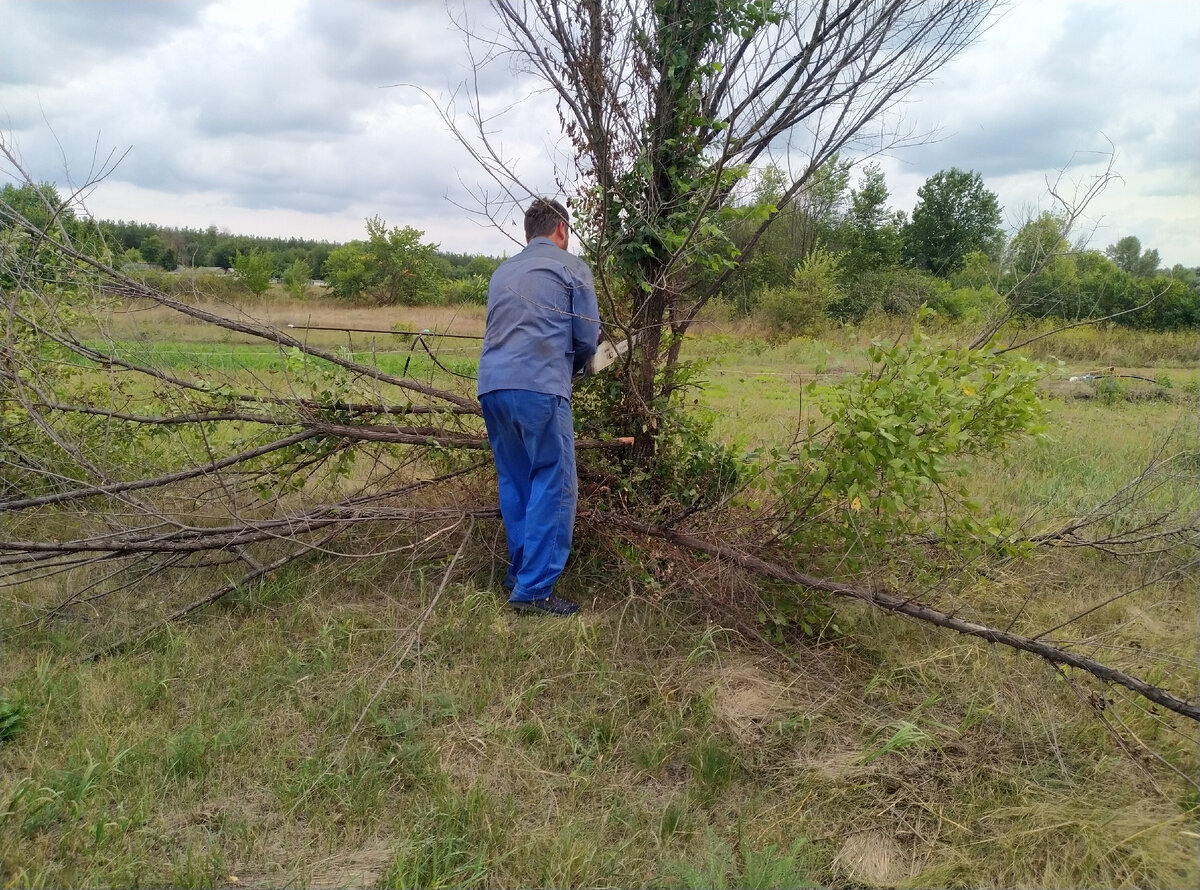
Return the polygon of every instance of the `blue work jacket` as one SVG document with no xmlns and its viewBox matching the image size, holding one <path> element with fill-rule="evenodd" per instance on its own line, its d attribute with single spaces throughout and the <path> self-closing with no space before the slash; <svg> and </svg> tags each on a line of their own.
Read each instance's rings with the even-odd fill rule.
<svg viewBox="0 0 1200 890">
<path fill-rule="evenodd" d="M 489 280 L 486 325 L 478 376 L 478 395 L 502 389 L 520 389 L 570 398 L 572 377 L 585 366 L 595 352 L 599 336 L 599 313 L 592 273 L 584 261 L 554 244 L 548 237 L 534 237 L 521 252 L 502 263 Z"/>
</svg>

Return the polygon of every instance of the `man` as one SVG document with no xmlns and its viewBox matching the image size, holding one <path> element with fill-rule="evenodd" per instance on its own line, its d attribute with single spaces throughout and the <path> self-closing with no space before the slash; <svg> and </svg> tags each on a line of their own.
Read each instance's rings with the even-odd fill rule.
<svg viewBox="0 0 1200 890">
<path fill-rule="evenodd" d="M 566 616 L 578 611 L 578 605 L 552 593 L 570 552 L 578 489 L 575 464 L 573 420 L 570 405 L 572 378 L 586 367 L 596 349 L 599 336 L 599 314 L 592 274 L 586 263 L 566 251 L 569 235 L 566 209 L 557 200 L 535 199 L 524 214 L 526 248 L 496 269 L 489 283 L 485 336 L 479 365 L 478 392 L 497 471 L 500 506 L 508 542 L 509 564 L 504 583 L 514 610 Z"/>
</svg>

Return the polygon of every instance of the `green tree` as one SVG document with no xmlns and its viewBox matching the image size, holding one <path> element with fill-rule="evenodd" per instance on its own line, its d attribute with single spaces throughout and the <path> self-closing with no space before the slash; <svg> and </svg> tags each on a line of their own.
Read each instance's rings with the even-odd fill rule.
<svg viewBox="0 0 1200 890">
<path fill-rule="evenodd" d="M 0 203 L 26 219 L 36 228 L 45 231 L 58 226 L 69 228 L 75 221 L 75 213 L 51 182 L 43 182 L 37 185 L 27 183 L 19 186 L 7 182 L 0 190 Z M 0 220 L 0 223 L 7 224 L 8 220 Z"/>
<path fill-rule="evenodd" d="M 1200 294 L 1177 277 L 1159 274 L 1151 278 L 1137 278 L 1142 299 L 1138 305 L 1149 302 L 1149 306 L 1141 312 L 1133 314 L 1133 323 L 1155 330 L 1196 329 L 1200 326 Z"/>
<path fill-rule="evenodd" d="M 408 226 L 388 228 L 382 218 L 374 217 L 366 221 L 368 240 L 351 242 L 333 251 L 325 262 L 325 276 L 333 292 L 342 298 L 351 299 L 366 297 L 380 304 L 418 305 L 437 301 L 445 275 L 441 273 L 436 244 L 422 243 L 423 231 Z"/>
<path fill-rule="evenodd" d="M 1105 253 L 1123 271 L 1136 277 L 1144 278 L 1153 276 L 1158 272 L 1160 263 L 1159 252 L 1155 249 L 1142 250 L 1140 239 L 1135 236 L 1126 236 L 1121 238 L 1114 244 L 1107 247 Z"/>
<path fill-rule="evenodd" d="M 374 271 L 372 258 L 364 248 L 364 243 L 360 241 L 352 241 L 333 250 L 326 259 L 324 266 L 324 278 L 331 292 L 336 296 L 347 300 L 354 299 L 366 293 L 373 280 Z"/>
<path fill-rule="evenodd" d="M 935 173 L 918 191 L 918 201 L 909 224 L 904 229 L 904 258 L 913 265 L 945 277 L 962 267 L 964 257 L 971 251 L 982 251 L 990 256 L 998 256 L 1003 246 L 1002 215 L 997 196 L 985 188 L 980 173 L 953 168 Z"/>
<path fill-rule="evenodd" d="M 501 260 L 487 256 L 480 255 L 472 257 L 465 267 L 464 277 L 482 276 L 488 279 L 493 274 L 500 264 Z"/>
<path fill-rule="evenodd" d="M 1052 316 L 1073 319 L 1092 317 L 1094 308 L 1080 287 L 1075 259 L 1071 254 L 1071 246 L 1065 236 L 1067 221 L 1061 214 L 1044 212 L 1023 225 L 1006 248 L 1003 264 L 1010 302 L 1024 313 L 1037 317 Z"/>
<path fill-rule="evenodd" d="M 71 267 L 47 242 L 69 243 L 75 248 L 108 263 L 112 261 L 111 253 L 99 228 L 89 220 L 80 218 L 66 199 L 62 198 L 53 183 L 29 184 L 18 186 L 6 183 L 0 190 L 0 288 L 11 288 L 22 276 L 20 270 L 24 267 L 27 272 L 37 269 L 36 279 L 47 285 L 54 283 L 61 284 L 71 277 Z M 30 229 L 39 232 L 35 237 Z"/>
<path fill-rule="evenodd" d="M 844 221 L 843 234 L 847 249 L 843 265 L 849 275 L 856 276 L 864 272 L 888 269 L 898 264 L 901 256 L 903 215 L 888 209 L 887 202 L 890 195 L 884 173 L 879 165 L 872 163 L 864 167 L 858 188 L 850 192 L 850 205 Z"/>
<path fill-rule="evenodd" d="M 139 250 L 143 258 L 144 262 L 159 266 L 167 271 L 173 271 L 178 266 L 176 253 L 159 234 L 154 233 L 142 240 Z"/>
<path fill-rule="evenodd" d="M 840 236 L 851 164 L 835 155 L 814 172 L 808 185 L 796 199 L 789 202 L 785 197 L 792 185 L 785 171 L 774 163 L 767 165 L 758 175 L 750 206 L 755 209 L 744 218 L 733 219 L 728 229 L 731 241 L 738 251 L 744 250 L 755 238 L 759 220 L 769 214 L 776 214 L 772 225 L 757 236 L 748 259 L 739 264 L 727 287 L 726 294 L 740 313 L 747 313 L 755 307 L 760 291 L 767 288 L 787 289 L 797 265 L 805 261 L 812 251 L 823 248 L 841 248 L 843 240 Z"/>
<path fill-rule="evenodd" d="M 1138 299 L 1139 295 L 1135 279 L 1123 271 L 1105 255 L 1095 251 L 1088 251 L 1072 257 L 1078 282 L 1080 314 L 1086 317 L 1100 317 L 1113 314 L 1139 305 Z"/>
<path fill-rule="evenodd" d="M 233 259 L 233 267 L 236 274 L 243 281 L 253 294 L 259 295 L 265 292 L 270 285 L 274 270 L 274 259 L 270 254 L 253 248 L 249 253 L 244 254 L 238 251 Z"/>
<path fill-rule="evenodd" d="M 378 301 L 382 303 L 416 305 L 429 302 L 436 298 L 442 277 L 438 272 L 435 261 L 437 245 L 420 242 L 424 232 L 409 226 L 388 228 L 381 218 L 375 217 L 367 221 L 368 240 L 366 250 L 374 261 L 376 276 L 372 288 Z"/>
<path fill-rule="evenodd" d="M 1020 277 L 1036 273 L 1040 267 L 1064 257 L 1072 249 L 1064 234 L 1066 221 L 1060 214 L 1044 212 L 1039 216 L 1025 223 L 1013 238 L 1006 251 L 1006 264 L 1013 275 Z"/>
<path fill-rule="evenodd" d="M 778 209 L 790 184 L 785 172 L 776 164 L 770 163 L 757 174 L 750 205 L 758 209 L 752 217 L 732 219 L 728 229 L 731 241 L 739 251 L 744 250 L 755 233 L 756 219 L 769 214 L 777 215 L 773 225 L 758 236 L 753 252 L 746 261 L 742 262 L 728 284 L 727 293 L 740 313 L 748 313 L 756 304 L 759 291 L 764 288 L 785 286 L 792 271 L 804 254 L 801 245 L 809 240 L 805 218 L 793 204 Z"/>
<path fill-rule="evenodd" d="M 296 298 L 302 298 L 312 277 L 312 270 L 308 263 L 302 259 L 295 259 L 284 271 L 281 276 L 281 280 L 290 293 Z"/>
</svg>

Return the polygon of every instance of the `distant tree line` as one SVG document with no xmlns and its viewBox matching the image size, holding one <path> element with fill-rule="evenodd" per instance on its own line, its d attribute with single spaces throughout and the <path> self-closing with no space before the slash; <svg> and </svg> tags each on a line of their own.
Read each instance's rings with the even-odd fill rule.
<svg viewBox="0 0 1200 890">
<path fill-rule="evenodd" d="M 801 199 L 781 212 L 728 285 L 723 296 L 735 313 L 760 316 L 779 339 L 804 333 L 827 321 L 858 322 L 873 310 L 894 314 L 908 313 L 923 304 L 950 318 L 983 316 L 1005 302 L 1026 316 L 1079 320 L 1117 315 L 1122 324 L 1160 330 L 1200 325 L 1200 269 L 1180 266 L 1162 269 L 1157 250 L 1143 248 L 1137 236 L 1124 236 L 1101 252 L 1068 242 L 1065 217 L 1048 212 L 1026 221 L 1009 240 L 1003 231 L 1001 205 L 977 172 L 953 168 L 933 174 L 920 189 L 911 217 L 888 206 L 889 191 L 880 166 L 867 163 L 851 188 L 852 163 L 835 157 L 811 180 Z M 791 183 L 777 166 L 763 170 L 747 202 L 770 212 Z M 733 223 L 730 234 L 739 248 L 748 246 L 752 225 Z"/>
<path fill-rule="evenodd" d="M 1026 221 L 1010 240 L 1004 235 L 1001 205 L 976 172 L 953 168 L 933 174 L 920 189 L 911 217 L 888 206 L 889 191 L 881 167 L 867 163 L 852 188 L 853 163 L 834 156 L 808 184 L 800 200 L 782 210 L 725 287 L 722 297 L 734 314 L 759 316 L 778 340 L 813 331 L 828 322 L 860 322 L 870 311 L 905 315 L 923 304 L 950 318 L 982 317 L 1006 302 L 1028 316 L 1078 320 L 1116 315 L 1122 324 L 1158 330 L 1200 326 L 1200 268 L 1162 268 L 1157 249 L 1144 249 L 1137 236 L 1124 236 L 1101 252 L 1068 243 L 1065 218 L 1048 212 Z M 229 234 L 213 226 L 200 230 L 134 222 L 81 220 L 50 183 L 0 188 L 0 200 L 42 228 L 63 233 L 88 252 L 122 268 L 141 265 L 163 270 L 216 268 L 233 272 L 249 292 L 263 294 L 276 280 L 296 297 L 304 296 L 314 278 L 324 280 L 330 294 L 343 300 L 379 304 L 486 303 L 487 282 L 499 258 L 441 251 L 413 226 L 390 226 L 378 216 L 366 221 L 366 238 L 345 243 Z M 761 172 L 747 202 L 770 214 L 790 184 L 784 172 L 772 164 Z M 736 220 L 728 224 L 733 243 L 748 249 L 753 224 Z M 12 228 L 0 226 L 0 250 L 28 250 Z"/>
<path fill-rule="evenodd" d="M 68 237 L 87 252 L 122 269 L 142 267 L 164 271 L 218 269 L 231 272 L 254 294 L 261 294 L 277 281 L 296 296 L 303 296 L 314 278 L 328 281 L 332 294 L 345 299 L 381 303 L 485 302 L 488 277 L 501 260 L 491 257 L 439 251 L 437 245 L 423 242 L 424 232 L 411 227 L 389 228 L 379 217 L 367 221 L 367 239 L 344 244 L 308 239 L 235 235 L 211 225 L 207 229 L 173 228 L 142 222 L 81 219 L 51 183 L 37 186 L 5 184 L 0 191 L 0 200 L 41 228 Z M 8 249 L 17 249 L 6 240 L 1 242 Z M 0 226 L 0 231 L 12 231 L 12 227 Z"/>
<path fill-rule="evenodd" d="M 112 252 L 126 262 L 145 263 L 170 271 L 180 267 L 233 269 L 235 256 L 255 251 L 271 256 L 273 271 L 277 275 L 297 260 L 303 261 L 313 270 L 319 272 L 331 252 L 337 247 L 336 243 L 308 239 L 234 235 L 213 225 L 205 229 L 175 228 L 124 220 L 112 221 L 107 220 L 96 223 Z"/>
</svg>

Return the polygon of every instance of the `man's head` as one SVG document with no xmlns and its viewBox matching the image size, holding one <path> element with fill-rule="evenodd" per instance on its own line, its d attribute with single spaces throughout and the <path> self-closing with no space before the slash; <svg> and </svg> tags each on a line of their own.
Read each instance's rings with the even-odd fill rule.
<svg viewBox="0 0 1200 890">
<path fill-rule="evenodd" d="M 565 207 L 558 200 L 538 198 L 533 201 L 525 212 L 524 225 L 527 242 L 538 236 L 551 238 L 561 249 L 566 249 L 568 237 L 568 215 Z"/>
</svg>

